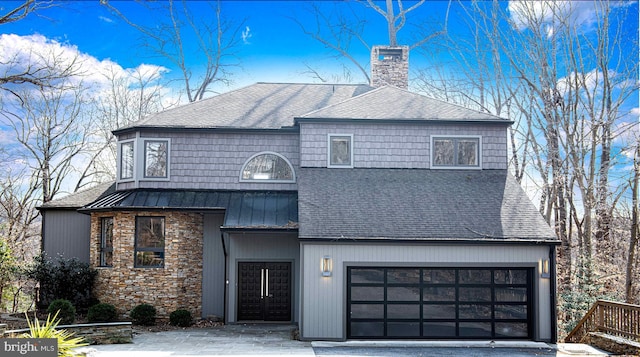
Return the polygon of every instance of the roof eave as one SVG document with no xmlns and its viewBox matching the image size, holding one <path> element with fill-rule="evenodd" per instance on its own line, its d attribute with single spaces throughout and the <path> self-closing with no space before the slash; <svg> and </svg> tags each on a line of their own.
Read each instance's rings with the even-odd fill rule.
<svg viewBox="0 0 640 357">
<path fill-rule="evenodd" d="M 466 244 L 508 244 L 537 245 L 560 245 L 561 241 L 556 239 L 542 238 L 537 239 L 531 238 L 475 238 L 442 238 L 386 237 L 363 237 L 359 238 L 351 237 L 324 237 L 300 236 L 299 240 L 305 242 L 321 242 L 344 243 L 404 243 L 437 244 Z"/>
<path fill-rule="evenodd" d="M 355 122 L 370 122 L 390 124 L 422 124 L 426 123 L 449 124 L 471 123 L 476 124 L 480 123 L 483 124 L 490 124 L 511 125 L 515 122 L 511 120 L 495 119 L 444 119 L 440 118 L 436 119 L 426 119 L 422 118 L 408 119 L 386 119 L 364 118 L 336 118 L 314 117 L 295 117 L 294 121 L 298 126 L 299 122 L 317 123 L 332 122 L 352 123 Z"/>
<path fill-rule="evenodd" d="M 112 132 L 115 136 L 138 131 L 152 131 L 175 132 L 191 132 L 195 131 L 200 132 L 206 131 L 217 132 L 223 132 L 230 133 L 241 132 L 245 133 L 249 132 L 262 133 L 281 133 L 285 132 L 296 133 L 300 130 L 297 126 L 285 126 L 278 128 L 255 128 L 233 127 L 196 127 L 174 126 L 155 126 L 143 125 L 141 126 L 135 126 L 113 130 Z"/>
</svg>

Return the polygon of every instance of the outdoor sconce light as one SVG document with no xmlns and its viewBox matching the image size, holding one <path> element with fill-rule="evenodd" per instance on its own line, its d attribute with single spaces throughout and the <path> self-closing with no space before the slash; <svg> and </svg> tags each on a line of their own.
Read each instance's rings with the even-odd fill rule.
<svg viewBox="0 0 640 357">
<path fill-rule="evenodd" d="M 550 268 L 549 264 L 550 264 L 548 259 L 543 259 L 545 260 L 542 260 L 541 278 L 550 278 Z"/>
<path fill-rule="evenodd" d="M 332 266 L 332 261 L 330 256 L 324 256 L 321 261 L 321 268 L 322 276 L 325 277 L 329 277 L 331 276 Z"/>
</svg>

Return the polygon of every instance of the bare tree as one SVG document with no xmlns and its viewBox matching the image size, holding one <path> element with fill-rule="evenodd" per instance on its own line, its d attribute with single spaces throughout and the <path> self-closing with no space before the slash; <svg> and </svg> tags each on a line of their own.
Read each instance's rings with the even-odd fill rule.
<svg viewBox="0 0 640 357">
<path fill-rule="evenodd" d="M 5 10 L 5 8 L 0 8 L 0 25 L 14 22 L 19 21 L 25 18 L 31 14 L 35 13 L 39 10 L 53 6 L 53 0 L 25 0 L 20 3 L 14 5 Z"/>
<path fill-rule="evenodd" d="M 55 60 L 58 56 L 48 56 L 36 53 L 29 53 L 27 58 L 16 55 L 8 55 L 0 57 L 0 89 L 8 91 L 17 96 L 17 92 L 21 86 L 27 84 L 42 88 L 53 86 L 57 84 L 61 80 L 72 74 L 73 65 L 68 63 L 62 66 Z M 17 3 L 14 7 L 10 7 L 5 12 L 5 8 L 0 8 L 0 25 L 16 22 L 21 20 L 44 9 L 58 5 L 51 0 L 25 0 L 21 3 Z"/>
<path fill-rule="evenodd" d="M 20 94 L 22 105 L 4 109 L 1 113 L 4 118 L 5 125 L 9 126 L 14 132 L 16 142 L 20 145 L 15 150 L 15 155 L 21 158 L 23 163 L 31 170 L 33 185 L 41 189 L 39 198 L 43 204 L 53 199 L 61 190 L 63 184 L 74 171 L 74 165 L 86 148 L 88 125 L 82 115 L 82 106 L 85 99 L 82 94 L 83 90 L 81 85 L 58 90 L 41 89 Z"/>
<path fill-rule="evenodd" d="M 240 42 L 240 34 L 244 23 L 234 24 L 224 19 L 220 1 L 210 3 L 210 12 L 201 13 L 197 16 L 193 14 L 187 1 L 178 1 L 170 0 L 166 2 L 158 3 L 138 1 L 139 5 L 161 20 L 152 27 L 147 27 L 137 24 L 131 20 L 112 3 L 107 0 L 102 0 L 101 4 L 105 6 L 131 26 L 140 32 L 144 39 L 144 46 L 157 55 L 170 61 L 179 69 L 189 102 L 200 100 L 208 93 L 212 91 L 212 87 L 218 83 L 225 85 L 230 83 L 230 69 L 238 65 L 238 59 L 235 54 Z M 197 49 L 191 52 L 187 47 L 187 38 L 197 44 Z M 205 63 L 204 68 L 195 67 L 189 63 Z M 195 57 L 202 60 L 194 61 Z"/>
<path fill-rule="evenodd" d="M 114 65 L 106 69 L 106 73 L 102 73 L 107 82 L 107 87 L 101 92 L 96 100 L 92 101 L 92 105 L 85 107 L 86 115 L 91 117 L 94 124 L 91 129 L 91 136 L 95 139 L 89 142 L 88 159 L 89 164 L 83 170 L 76 186 L 76 190 L 96 183 L 115 179 L 116 147 L 115 138 L 112 133 L 113 130 L 130 124 L 141 119 L 145 116 L 178 104 L 178 99 L 172 100 L 167 98 L 163 92 L 165 88 L 160 84 L 165 68 L 155 66 L 142 66 L 130 71 L 124 71 L 118 66 Z"/>
<path fill-rule="evenodd" d="M 637 281 L 637 277 L 634 274 L 637 268 L 636 263 L 636 251 L 638 248 L 640 236 L 639 214 L 640 206 L 639 196 L 640 188 L 640 138 L 636 144 L 636 148 L 634 156 L 634 173 L 630 185 L 632 196 L 632 200 L 630 232 L 630 238 L 626 266 L 625 293 L 625 300 L 629 303 L 636 303 L 637 297 L 633 295 L 635 290 L 634 281 Z"/>
<path fill-rule="evenodd" d="M 381 7 L 372 0 L 358 1 L 353 8 L 348 4 L 340 4 L 338 10 L 331 12 L 326 12 L 316 3 L 311 3 L 308 10 L 316 20 L 307 24 L 299 20 L 294 16 L 288 17 L 299 26 L 302 32 L 329 50 L 334 58 L 341 60 L 345 59 L 354 66 L 358 72 L 367 83 L 370 81 L 366 63 L 360 63 L 355 54 L 363 49 L 370 53 L 372 46 L 364 38 L 370 24 L 355 7 L 360 7 L 364 6 L 372 9 L 383 17 L 387 28 L 389 46 L 398 46 L 398 34 L 408 24 L 407 19 L 409 14 L 425 4 L 425 0 L 420 0 L 405 8 L 403 0 L 385 0 L 385 8 Z M 425 44 L 444 34 L 447 24 L 448 10 L 443 23 L 439 23 L 436 29 L 428 34 L 417 39 L 408 40 L 409 36 L 405 37 L 410 50 Z M 312 70 L 311 74 L 316 78 L 317 70 Z M 351 72 L 347 71 L 348 79 L 352 78 Z M 423 28 L 431 25 L 421 23 Z"/>
</svg>

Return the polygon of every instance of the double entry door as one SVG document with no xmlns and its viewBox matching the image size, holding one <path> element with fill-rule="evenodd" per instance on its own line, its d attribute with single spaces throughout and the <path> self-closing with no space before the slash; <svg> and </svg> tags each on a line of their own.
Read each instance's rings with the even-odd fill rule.
<svg viewBox="0 0 640 357">
<path fill-rule="evenodd" d="M 238 262 L 238 308 L 237 319 L 248 321 L 291 321 L 291 282 L 291 262 Z"/>
</svg>

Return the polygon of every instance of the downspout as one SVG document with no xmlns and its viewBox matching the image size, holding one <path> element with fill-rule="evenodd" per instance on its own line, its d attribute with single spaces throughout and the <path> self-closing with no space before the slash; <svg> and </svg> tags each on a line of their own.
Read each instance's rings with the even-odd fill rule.
<svg viewBox="0 0 640 357">
<path fill-rule="evenodd" d="M 549 248 L 550 274 L 551 274 L 550 289 L 550 297 L 551 329 L 551 343 L 557 343 L 557 337 L 558 333 L 557 328 L 557 291 L 556 268 L 556 245 L 550 245 Z"/>
<path fill-rule="evenodd" d="M 46 218 L 45 220 L 46 215 L 44 210 L 40 210 L 39 212 L 41 216 L 41 232 L 40 237 L 41 235 L 40 250 L 40 254 L 43 254 L 45 251 L 45 233 L 46 227 L 45 229 Z"/>
<path fill-rule="evenodd" d="M 221 232 L 221 241 L 223 250 L 224 258 L 224 284 L 223 303 L 224 307 L 223 316 L 223 321 L 226 325 L 227 323 L 226 315 L 228 307 L 228 270 L 228 256 L 225 243 L 224 236 L 224 232 Z"/>
</svg>

